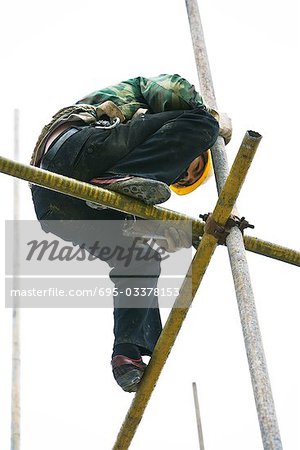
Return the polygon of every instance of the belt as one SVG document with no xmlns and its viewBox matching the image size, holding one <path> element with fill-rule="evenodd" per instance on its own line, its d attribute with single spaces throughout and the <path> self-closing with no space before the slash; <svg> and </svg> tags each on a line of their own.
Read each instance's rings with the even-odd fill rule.
<svg viewBox="0 0 300 450">
<path fill-rule="evenodd" d="M 79 129 L 74 127 L 72 127 L 63 132 L 58 138 L 50 147 L 47 151 L 45 155 L 42 159 L 40 166 L 43 169 L 47 169 L 47 167 L 53 159 L 58 151 L 68 138 L 79 131 Z"/>
</svg>

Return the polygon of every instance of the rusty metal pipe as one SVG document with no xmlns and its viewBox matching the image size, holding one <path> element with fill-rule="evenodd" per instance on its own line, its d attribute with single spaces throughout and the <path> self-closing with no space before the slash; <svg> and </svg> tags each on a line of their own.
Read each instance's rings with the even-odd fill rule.
<svg viewBox="0 0 300 450">
<path fill-rule="evenodd" d="M 178 335 L 184 320 L 193 301 L 218 242 L 217 238 L 211 234 L 205 232 L 181 287 L 179 295 L 176 300 L 157 343 L 150 361 L 142 380 L 121 428 L 114 446 L 112 450 L 126 450 L 129 446 L 144 413 L 146 407 L 170 352 Z M 257 133 L 251 135 L 247 132 L 234 162 L 232 168 L 211 217 L 221 226 L 225 225 L 229 217 L 255 153 L 260 141 L 261 136 Z"/>
<path fill-rule="evenodd" d="M 142 201 L 135 200 L 127 196 L 116 193 L 70 178 L 9 159 L 0 156 L 0 172 L 18 178 L 28 181 L 33 184 L 50 189 L 84 200 L 88 200 L 124 212 L 135 215 L 142 218 L 156 220 L 165 220 L 192 221 L 193 237 L 203 236 L 204 222 L 174 211 L 158 206 L 147 206 Z M 293 265 L 300 266 L 300 252 L 250 236 L 245 236 L 244 239 L 246 249 L 252 252 L 285 262 Z"/>
</svg>

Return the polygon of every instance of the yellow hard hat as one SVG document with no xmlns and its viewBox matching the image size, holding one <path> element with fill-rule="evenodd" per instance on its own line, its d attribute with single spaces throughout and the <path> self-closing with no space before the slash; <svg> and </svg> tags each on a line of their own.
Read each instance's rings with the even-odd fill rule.
<svg viewBox="0 0 300 450">
<path fill-rule="evenodd" d="M 184 178 L 173 184 L 170 187 L 176 194 L 181 195 L 185 195 L 191 193 L 207 180 L 212 174 L 212 163 L 211 152 L 212 151 L 208 150 L 202 154 L 198 157 L 192 162 L 187 170 L 187 174 Z M 193 173 L 193 165 L 199 166 L 200 157 L 204 166 L 198 174 Z"/>
</svg>

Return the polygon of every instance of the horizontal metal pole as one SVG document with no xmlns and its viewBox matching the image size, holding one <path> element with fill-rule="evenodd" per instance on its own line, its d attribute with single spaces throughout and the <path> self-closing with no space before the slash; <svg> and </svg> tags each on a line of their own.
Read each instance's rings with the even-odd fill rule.
<svg viewBox="0 0 300 450">
<path fill-rule="evenodd" d="M 195 234 L 199 235 L 203 235 L 204 222 L 195 220 L 188 216 L 159 206 L 155 206 L 147 205 L 143 202 L 125 195 L 104 189 L 97 186 L 45 170 L 0 156 L 0 172 L 25 180 L 33 184 L 52 190 L 80 199 L 94 202 L 100 205 L 106 206 L 112 209 L 131 214 L 147 219 L 162 220 L 175 220 L 192 221 Z"/>
<path fill-rule="evenodd" d="M 150 206 L 138 200 L 133 199 L 125 195 L 120 194 L 70 178 L 6 158 L 0 156 L 0 172 L 29 182 L 70 196 L 84 200 L 93 201 L 98 204 L 127 213 L 132 214 L 145 219 L 164 220 L 192 221 L 193 237 L 202 236 L 204 231 L 204 222 L 183 214 L 158 206 Z M 300 252 L 275 244 L 260 239 L 255 237 L 245 236 L 244 239 L 246 249 L 252 252 L 270 257 L 293 265 L 300 266 Z"/>
<path fill-rule="evenodd" d="M 209 263 L 217 245 L 217 239 L 213 236 L 205 232 L 184 280 L 182 286 L 155 348 L 149 364 L 143 377 L 140 385 L 121 428 L 115 444 L 112 450 L 124 450 L 128 448 L 136 431 L 161 372 L 175 341 L 205 273 L 207 267 Z M 229 217 L 246 175 L 260 140 L 260 134 L 255 137 L 251 136 L 247 133 L 234 162 L 232 168 L 211 217 L 222 226 L 224 226 Z"/>
<path fill-rule="evenodd" d="M 300 252 L 289 248 L 285 247 L 254 237 L 245 235 L 243 238 L 245 247 L 248 251 L 268 257 L 297 266 L 300 266 Z"/>
<path fill-rule="evenodd" d="M 244 338 L 252 384 L 263 445 L 265 450 L 282 450 L 280 435 L 267 367 L 256 310 L 254 298 L 242 235 L 238 228 L 234 226 L 226 240 L 235 288 Z M 205 100 L 210 107 L 217 110 L 217 105 L 204 37 L 197 0 L 186 0 L 187 9 L 199 79 L 202 94 Z M 218 192 L 223 188 L 228 172 L 228 165 L 224 142 L 223 138 L 219 137 L 212 149 L 212 157 Z"/>
</svg>

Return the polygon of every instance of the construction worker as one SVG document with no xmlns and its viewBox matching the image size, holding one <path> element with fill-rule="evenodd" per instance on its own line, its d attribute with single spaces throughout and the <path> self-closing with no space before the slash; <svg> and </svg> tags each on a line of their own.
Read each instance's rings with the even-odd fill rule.
<svg viewBox="0 0 300 450">
<path fill-rule="evenodd" d="M 189 193 L 201 184 L 207 176 L 211 166 L 209 150 L 221 133 L 228 143 L 230 139 L 230 126 L 220 128 L 217 119 L 217 113 L 208 110 L 200 96 L 189 82 L 178 75 L 161 75 L 153 78 L 137 77 L 92 93 L 71 106 L 60 110 L 44 128 L 35 147 L 31 162 L 35 166 L 137 198 L 148 204 L 158 204 L 166 201 L 170 196 L 170 187 L 178 194 Z M 113 252 L 110 259 L 105 261 L 111 266 L 110 277 L 115 286 L 114 307 L 114 332 L 115 338 L 112 357 L 113 374 L 118 384 L 127 392 L 136 391 L 146 366 L 142 359 L 143 355 L 151 355 L 162 328 L 157 297 L 154 289 L 144 304 L 138 295 L 129 297 L 124 294 L 127 286 L 135 287 L 135 292 L 146 287 L 155 288 L 160 274 L 160 259 L 158 253 L 144 240 L 139 242 L 139 259 L 132 257 L 129 266 Z M 96 248 L 91 244 L 95 237 L 108 247 L 129 248 L 134 240 L 123 234 L 123 227 L 127 214 L 97 206 L 91 203 L 36 186 L 32 186 L 32 193 L 36 214 L 44 229 L 87 249 Z M 192 245 L 184 232 L 166 227 L 164 231 L 164 247 L 168 252 Z M 95 250 L 87 250 L 101 258 Z"/>
</svg>

